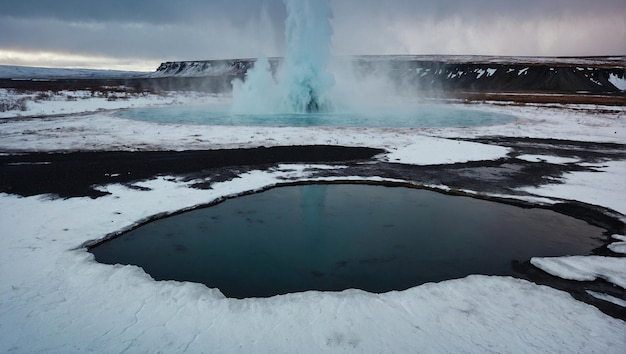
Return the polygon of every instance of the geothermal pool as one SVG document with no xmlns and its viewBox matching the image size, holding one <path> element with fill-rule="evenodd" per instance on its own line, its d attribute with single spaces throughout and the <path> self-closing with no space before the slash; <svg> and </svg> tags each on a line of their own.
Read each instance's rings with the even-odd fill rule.
<svg viewBox="0 0 626 354">
<path fill-rule="evenodd" d="M 471 274 L 514 275 L 513 263 L 528 261 L 531 257 L 588 254 L 602 244 L 603 230 L 576 219 L 549 210 L 534 208 L 527 209 L 499 203 L 411 188 L 347 184 L 320 184 L 281 187 L 228 200 L 213 206 L 186 212 L 148 223 L 90 249 L 99 262 L 111 264 L 131 264 L 140 266 L 156 280 L 173 280 L 199 282 L 221 290 L 225 296 L 234 298 L 263 297 L 310 290 L 333 291 L 355 288 L 377 293 L 405 289 L 424 283 L 464 277 Z"/>
<path fill-rule="evenodd" d="M 509 123 L 515 120 L 514 116 L 498 113 L 469 109 L 454 108 L 441 105 L 414 105 L 370 109 L 358 112 L 352 111 L 338 111 L 330 113 L 265 113 L 243 114 L 233 113 L 229 105 L 195 106 L 184 106 L 131 109 L 118 112 L 119 117 L 129 119 L 162 123 L 212 125 L 249 126 L 288 126 L 292 127 L 321 126 L 346 127 L 380 127 L 403 128 L 440 127 L 463 127 L 496 125 Z"/>
</svg>

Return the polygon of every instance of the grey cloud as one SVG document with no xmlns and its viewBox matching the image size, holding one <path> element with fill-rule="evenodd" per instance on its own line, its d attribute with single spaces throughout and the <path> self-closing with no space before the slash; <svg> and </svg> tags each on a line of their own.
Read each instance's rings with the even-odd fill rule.
<svg viewBox="0 0 626 354">
<path fill-rule="evenodd" d="M 113 0 L 101 1 L 67 0 L 46 1 L 36 0 L 5 0 L 1 6 L 0 17 L 31 18 L 50 18 L 64 21 L 129 22 L 161 24 L 172 24 L 209 21 L 213 19 L 226 19 L 236 25 L 241 25 L 265 11 L 275 26 L 281 26 L 286 14 L 282 0 L 151 0 Z M 459 17 L 469 20 L 479 21 L 497 16 L 518 18 L 531 17 L 561 16 L 568 14 L 593 15 L 619 12 L 623 14 L 626 10 L 626 3 L 622 0 L 474 0 L 470 1 L 462 0 L 385 0 L 330 0 L 332 6 L 339 17 L 372 17 L 411 18 L 418 20 L 426 18 L 441 19 L 452 17 Z"/>
<path fill-rule="evenodd" d="M 161 60 L 229 58 L 280 54 L 284 45 L 283 31 L 286 11 L 282 0 L 109 0 L 105 1 L 69 0 L 0 0 L 0 50 L 45 51 L 127 58 L 144 58 Z M 555 18 L 564 23 L 582 19 L 576 26 L 584 27 L 586 23 L 597 23 L 621 13 L 622 22 L 607 28 L 602 40 L 607 43 L 599 54 L 608 54 L 607 49 L 622 50 L 625 37 L 623 19 L 626 8 L 625 0 L 469 0 L 330 0 L 334 13 L 336 48 L 341 54 L 362 53 L 375 54 L 392 52 L 402 54 L 415 53 L 414 45 L 422 45 L 419 53 L 457 52 L 464 54 L 484 54 L 497 46 L 503 53 L 510 49 L 510 39 L 495 38 L 499 29 L 494 24 L 511 23 L 506 30 L 517 35 L 511 28 L 523 24 L 532 30 L 542 21 Z M 589 54 L 600 49 L 597 43 L 566 43 L 569 49 L 580 45 L 581 54 Z M 442 38 L 446 30 L 450 33 L 468 32 L 467 40 L 476 42 L 465 44 L 461 38 Z M 408 39 L 400 33 L 409 26 L 419 28 L 419 33 Z M 469 35 L 480 36 L 487 32 L 491 41 L 488 46 L 475 44 L 480 40 Z M 528 38 L 527 48 L 538 47 Z M 472 52 L 477 48 L 487 48 L 484 53 Z M 558 55 L 561 51 L 555 46 L 551 53 Z M 449 27 L 457 20 L 460 28 Z M 529 50 L 528 55 L 537 54 Z"/>
<path fill-rule="evenodd" d="M 422 0 L 394 0 L 390 1 L 360 0 L 357 7 L 354 1 L 336 0 L 334 4 L 335 16 L 336 50 L 348 53 L 449 54 L 545 55 L 593 55 L 624 54 L 626 39 L 625 23 L 626 3 L 622 0 L 529 0 L 521 1 L 475 0 L 471 1 L 449 0 L 428 1 Z M 582 32 L 592 33 L 596 37 L 590 38 Z"/>
<path fill-rule="evenodd" d="M 119 0 L 100 1 L 66 0 L 53 1 L 19 0 L 2 5 L 0 13 L 0 48 L 25 51 L 45 51 L 92 55 L 141 57 L 167 59 L 237 57 L 241 56 L 276 55 L 276 46 L 280 44 L 282 25 L 275 26 L 284 22 L 285 10 L 281 0 L 249 1 L 233 1 L 223 0 L 211 1 L 189 0 L 171 1 L 157 0 L 153 1 Z"/>
<path fill-rule="evenodd" d="M 273 32 L 261 23 L 237 28 L 215 23 L 204 26 L 177 26 L 146 24 L 142 25 L 127 25 L 115 23 L 102 23 L 98 24 L 80 23 L 69 24 L 55 20 L 42 20 L 34 21 L 16 20 L 0 22 L 0 33 L 21 33 L 15 36 L 6 36 L 0 40 L 0 48 L 28 51 L 34 50 L 117 57 L 156 58 L 163 60 L 208 59 L 254 56 L 262 54 L 276 55 L 275 51 L 271 53 L 265 53 L 266 48 L 275 48 Z"/>
<path fill-rule="evenodd" d="M 564 14 L 582 14 L 609 13 L 626 10 L 626 3 L 622 0 L 527 0 L 523 1 L 515 0 L 474 0 L 470 1 L 456 0 L 390 0 L 386 1 L 372 0 L 361 0 L 357 1 L 345 0 L 335 0 L 332 5 L 342 13 L 353 13 L 358 14 L 366 12 L 378 14 L 380 16 L 391 15 L 405 17 L 413 17 L 417 19 L 428 17 L 439 19 L 451 17 L 462 17 L 482 19 L 496 16 L 515 17 L 558 16 Z"/>
<path fill-rule="evenodd" d="M 174 0 L 113 0 L 101 1 L 67 0 L 46 1 L 36 0 L 11 0 L 1 6 L 0 17 L 56 19 L 73 22 L 123 22 L 165 24 L 183 23 L 208 20 L 214 18 L 225 18 L 240 25 L 264 10 L 277 20 L 284 15 L 284 8 L 281 0 L 241 1 L 217 0 Z"/>
<path fill-rule="evenodd" d="M 184 19 L 199 13 L 213 13 L 237 17 L 255 13 L 264 7 L 270 8 L 272 13 L 284 13 L 283 0 L 149 0 L 113 0 L 101 1 L 67 0 L 44 1 L 40 0 L 5 0 L 2 6 L 2 14 L 6 16 L 29 17 L 33 16 L 58 18 L 68 20 L 93 20 L 140 19 L 148 22 L 161 21 L 168 21 L 172 19 Z M 356 11 L 360 9 L 389 10 L 399 13 L 410 11 L 417 15 L 424 14 L 443 16 L 464 13 L 488 15 L 494 13 L 513 14 L 556 13 L 570 10 L 598 12 L 623 10 L 626 6 L 623 0 L 521 0 L 440 0 L 436 1 L 428 0 L 331 0 L 331 5 L 335 8 Z"/>
</svg>

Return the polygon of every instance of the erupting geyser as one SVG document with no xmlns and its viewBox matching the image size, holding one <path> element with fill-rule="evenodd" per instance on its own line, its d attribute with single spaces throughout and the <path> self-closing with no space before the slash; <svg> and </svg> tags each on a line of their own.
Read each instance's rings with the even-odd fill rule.
<svg viewBox="0 0 626 354">
<path fill-rule="evenodd" d="M 330 21 L 332 14 L 328 0 L 286 0 L 288 15 L 286 23 L 286 33 L 287 47 L 282 81 L 287 91 L 288 102 L 293 110 L 300 112 L 304 111 L 309 112 L 329 109 L 330 104 L 329 98 L 325 96 L 334 83 L 333 77 L 327 70 L 328 63 L 330 56 L 330 44 L 332 33 Z"/>
<path fill-rule="evenodd" d="M 328 0 L 284 0 L 288 14 L 286 22 L 286 52 L 283 64 L 275 79 L 267 58 L 259 58 L 252 69 L 246 75 L 245 83 L 238 79 L 233 84 L 233 112 L 238 113 L 307 113 L 329 111 L 332 107 L 330 92 L 334 84 L 334 77 L 327 69 L 330 58 L 330 45 L 332 33 L 331 19 L 332 13 Z"/>
</svg>

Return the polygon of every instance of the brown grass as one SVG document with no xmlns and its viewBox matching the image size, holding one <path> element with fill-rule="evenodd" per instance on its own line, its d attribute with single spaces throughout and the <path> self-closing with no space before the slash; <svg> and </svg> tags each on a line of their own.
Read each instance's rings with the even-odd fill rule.
<svg viewBox="0 0 626 354">
<path fill-rule="evenodd" d="M 522 104 L 527 103 L 541 103 L 545 104 L 549 103 L 568 104 L 589 104 L 615 106 L 626 106 L 626 95 L 622 94 L 610 95 L 582 93 L 536 92 L 459 92 L 453 91 L 444 93 L 445 97 L 470 101 L 505 101 L 518 103 Z"/>
</svg>

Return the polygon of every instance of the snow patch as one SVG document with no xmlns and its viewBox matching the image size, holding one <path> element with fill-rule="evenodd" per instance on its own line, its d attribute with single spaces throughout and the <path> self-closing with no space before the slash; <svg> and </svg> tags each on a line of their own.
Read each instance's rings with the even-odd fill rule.
<svg viewBox="0 0 626 354">
<path fill-rule="evenodd" d="M 613 236 L 612 234 L 612 238 L 619 240 L 621 241 L 619 242 L 614 242 L 610 244 L 607 246 L 610 251 L 617 253 L 626 254 L 626 236 L 614 234 Z"/>
<path fill-rule="evenodd" d="M 543 258 L 537 257 L 532 258 L 530 262 L 535 266 L 552 275 L 559 277 L 563 279 L 579 281 L 593 281 L 599 278 L 626 289 L 626 258 L 622 257 L 590 256 L 568 256 L 566 257 L 547 257 Z"/>
<path fill-rule="evenodd" d="M 214 63 L 210 62 L 175 62 L 171 63 L 164 63 L 154 72 L 147 75 L 152 78 L 169 77 L 194 77 L 217 76 L 232 74 L 236 72 L 236 67 L 231 64 L 233 63 L 221 62 L 223 63 L 218 62 Z"/>
<path fill-rule="evenodd" d="M 138 72 L 107 70 L 85 69 L 73 69 L 51 68 L 3 65 L 0 65 L 0 78 L 17 79 L 41 79 L 64 78 L 112 78 L 135 77 L 141 77 L 147 74 L 144 72 Z"/>
<path fill-rule="evenodd" d="M 598 299 L 613 303 L 614 304 L 626 308 L 626 301 L 622 299 L 606 294 L 592 291 L 590 290 L 586 290 L 587 293 Z"/>
<path fill-rule="evenodd" d="M 568 158 L 549 155 L 538 155 L 525 154 L 517 156 L 518 159 L 531 162 L 545 162 L 553 164 L 560 164 L 575 163 L 581 160 L 574 158 Z"/>
<path fill-rule="evenodd" d="M 101 94 L 86 90 L 67 91 L 67 90 L 42 92 L 26 94 L 19 94 L 7 89 L 0 89 L 0 104 L 21 101 L 23 105 L 16 105 L 6 104 L 10 109 L 0 110 L 0 118 L 26 117 L 31 116 L 65 115 L 81 113 L 98 112 L 109 110 L 125 109 L 139 107 L 164 106 L 187 104 L 205 104 L 219 101 L 219 96 L 200 93 L 181 95 L 174 93 L 165 94 L 141 93 L 134 94 L 121 92 L 112 92 Z"/>
<path fill-rule="evenodd" d="M 419 140 L 409 145 L 400 147 L 388 154 L 382 156 L 389 161 L 397 163 L 421 165 L 430 165 L 458 163 L 479 160 L 494 160 L 506 156 L 510 149 L 503 147 L 463 141 L 437 138 L 423 136 L 416 139 Z"/>
<path fill-rule="evenodd" d="M 626 214 L 626 203 L 624 203 L 624 197 L 626 194 L 626 183 L 624 183 L 624 177 L 626 174 L 626 161 L 610 161 L 594 166 L 598 172 L 575 172 L 569 173 L 563 176 L 560 184 L 550 184 L 537 187 L 528 187 L 520 188 L 520 190 L 540 196 L 559 198 L 581 201 L 586 203 L 608 207 L 622 214 Z"/>
<path fill-rule="evenodd" d="M 611 73 L 608 80 L 617 88 L 622 91 L 626 91 L 626 77 L 623 76 L 621 77 L 615 74 Z"/>
<path fill-rule="evenodd" d="M 447 78 L 450 79 L 454 79 L 462 77 L 464 75 L 464 71 L 455 71 L 457 72 L 452 72 L 448 73 Z"/>
<path fill-rule="evenodd" d="M 594 78 L 593 77 L 589 77 L 589 80 L 599 86 L 603 86 L 601 82 Z"/>
</svg>

